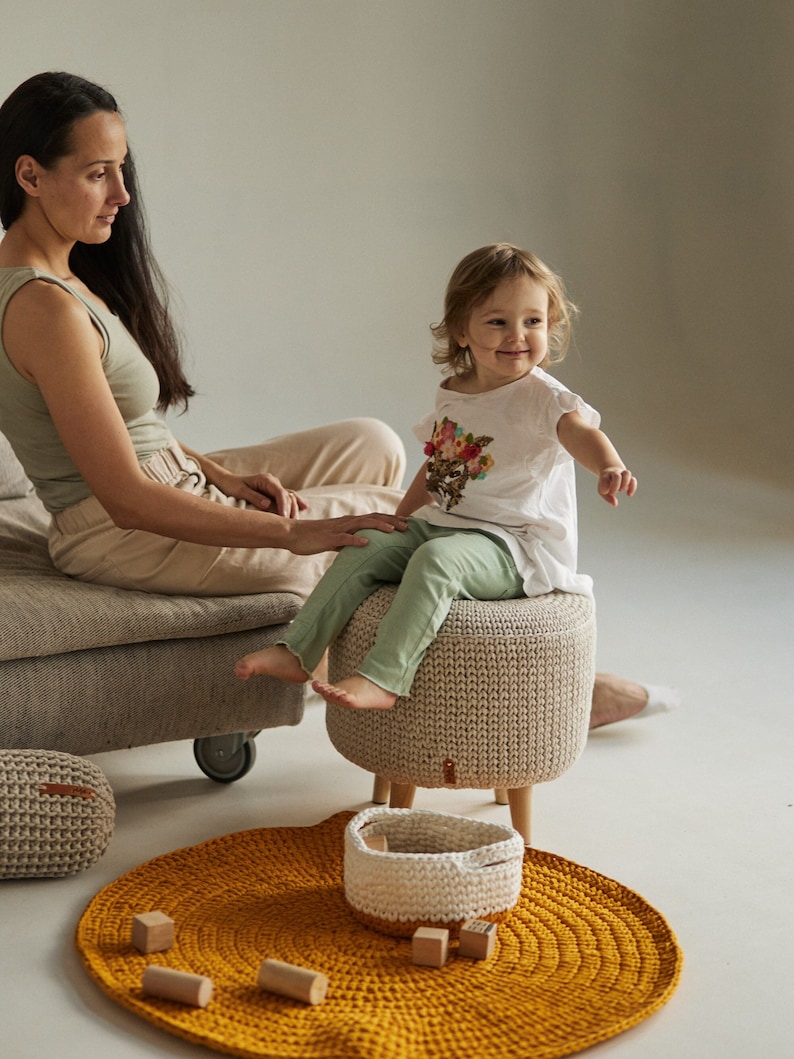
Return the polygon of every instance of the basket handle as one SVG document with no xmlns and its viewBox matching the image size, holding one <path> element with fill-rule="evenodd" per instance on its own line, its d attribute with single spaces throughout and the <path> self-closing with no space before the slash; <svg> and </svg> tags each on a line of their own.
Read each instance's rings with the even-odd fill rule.
<svg viewBox="0 0 794 1059">
<path fill-rule="evenodd" d="M 486 848 L 471 850 L 458 862 L 461 868 L 466 871 L 481 871 L 486 869 L 500 867 L 509 863 L 516 856 L 515 852 L 508 847 L 497 850 Z"/>
</svg>

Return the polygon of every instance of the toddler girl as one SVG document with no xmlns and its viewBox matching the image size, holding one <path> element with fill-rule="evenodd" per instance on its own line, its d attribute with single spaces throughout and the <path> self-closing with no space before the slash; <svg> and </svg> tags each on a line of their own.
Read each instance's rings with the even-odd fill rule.
<svg viewBox="0 0 794 1059">
<path fill-rule="evenodd" d="M 335 684 L 315 679 L 312 687 L 328 701 L 350 708 L 390 708 L 399 696 L 409 696 L 415 672 L 455 598 L 491 600 L 540 595 L 554 590 L 590 594 L 592 579 L 578 572 L 574 460 L 596 475 L 599 494 L 614 507 L 620 492 L 632 497 L 638 484 L 599 425 L 599 414 L 543 369 L 565 356 L 574 308 L 559 277 L 533 255 L 507 243 L 486 246 L 467 255 L 454 270 L 447 288 L 443 321 L 432 328 L 436 341 L 434 359 L 447 374 L 436 393 L 435 409 L 415 428 L 427 458 L 397 509 L 397 515 L 410 516 L 406 532 L 363 531 L 370 543 L 366 548 L 344 547 L 278 645 L 241 658 L 234 669 L 241 679 L 260 673 L 295 682 L 305 682 L 361 602 L 386 581 L 400 584 L 360 670 Z"/>
</svg>

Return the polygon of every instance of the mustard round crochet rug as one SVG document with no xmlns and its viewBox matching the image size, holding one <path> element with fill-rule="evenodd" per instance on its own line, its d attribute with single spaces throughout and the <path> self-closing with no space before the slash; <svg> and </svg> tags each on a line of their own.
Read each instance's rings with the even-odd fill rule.
<svg viewBox="0 0 794 1059">
<path fill-rule="evenodd" d="M 502 1059 L 545 1059 L 572 1054 L 630 1028 L 659 1009 L 673 995 L 683 958 L 669 925 L 642 897 L 598 873 L 549 853 L 527 849 L 520 902 L 499 925 L 496 952 L 485 962 L 457 956 L 453 942 L 448 963 L 441 969 L 412 965 L 410 939 L 390 937 L 356 921 L 345 900 L 343 881 L 344 830 L 353 813 L 340 813 L 313 827 L 259 829 L 232 834 L 152 859 L 109 885 L 92 900 L 79 922 L 75 943 L 90 974 L 114 1000 L 168 1032 L 226 1054 L 273 1059 L 465 1059 L 479 1055 Z M 313 1007 L 257 988 L 257 971 L 266 956 L 325 973 L 330 981 L 326 1000 Z M 150 962 L 211 977 L 215 994 L 205 1009 L 142 995 L 141 978 Z M 145 956 L 131 945 L 131 917 L 152 910 L 163 911 L 176 922 L 174 947 Z"/>
</svg>

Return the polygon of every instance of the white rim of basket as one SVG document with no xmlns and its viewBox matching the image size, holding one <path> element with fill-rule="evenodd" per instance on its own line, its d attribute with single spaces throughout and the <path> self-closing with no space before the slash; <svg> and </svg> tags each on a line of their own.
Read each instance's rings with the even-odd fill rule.
<svg viewBox="0 0 794 1059">
<path fill-rule="evenodd" d="M 410 858 L 414 862 L 421 861 L 439 864 L 454 862 L 456 868 L 480 870 L 491 867 L 498 869 L 517 857 L 523 861 L 525 846 L 524 838 L 512 826 L 431 810 L 395 809 L 374 807 L 362 811 L 349 821 L 346 832 L 354 852 L 361 855 L 384 858 Z M 487 838 L 482 846 L 459 851 L 415 852 L 382 851 L 373 849 L 366 845 L 363 832 L 366 827 L 377 822 L 386 822 L 390 819 L 403 819 L 407 817 L 423 817 L 453 826 L 457 824 L 470 830 L 480 830 L 489 835 L 501 834 L 503 838 Z"/>
</svg>

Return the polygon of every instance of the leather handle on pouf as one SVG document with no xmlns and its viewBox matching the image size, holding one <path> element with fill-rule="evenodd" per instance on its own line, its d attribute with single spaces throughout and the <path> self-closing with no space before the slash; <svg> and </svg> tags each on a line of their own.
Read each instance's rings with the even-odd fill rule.
<svg viewBox="0 0 794 1059">
<path fill-rule="evenodd" d="M 40 783 L 38 787 L 38 792 L 45 795 L 66 796 L 84 798 L 89 800 L 93 800 L 97 794 L 94 788 L 72 784 L 56 783 Z"/>
</svg>

